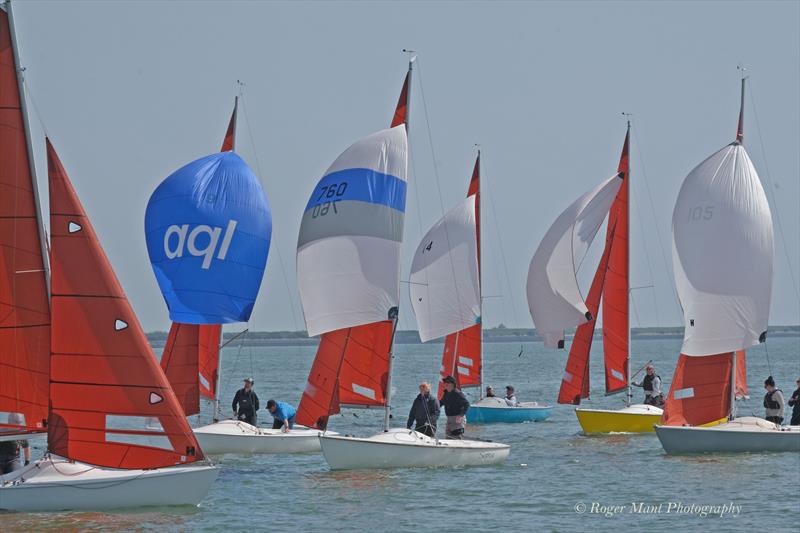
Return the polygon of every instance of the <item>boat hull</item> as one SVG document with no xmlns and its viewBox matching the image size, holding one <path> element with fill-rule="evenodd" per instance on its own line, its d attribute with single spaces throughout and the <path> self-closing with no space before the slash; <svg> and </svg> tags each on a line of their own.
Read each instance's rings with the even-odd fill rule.
<svg viewBox="0 0 800 533">
<path fill-rule="evenodd" d="M 641 404 L 637 404 L 621 410 L 585 409 L 576 408 L 575 412 L 584 434 L 623 433 L 653 433 L 654 425 L 660 422 L 663 412 L 660 408 Z"/>
<path fill-rule="evenodd" d="M 296 427 L 287 433 L 277 430 L 256 427 L 240 421 L 227 420 L 194 429 L 195 435 L 204 453 L 208 455 L 239 454 L 275 454 L 308 453 L 320 452 L 319 431 L 302 427 Z"/>
<path fill-rule="evenodd" d="M 545 420 L 551 416 L 553 408 L 550 406 L 540 405 L 535 403 L 521 404 L 515 407 L 504 405 L 482 405 L 485 399 L 472 405 L 467 412 L 467 422 L 473 424 L 496 423 L 511 423 L 534 422 Z"/>
<path fill-rule="evenodd" d="M 505 461 L 510 451 L 510 446 L 503 444 L 479 441 L 463 440 L 437 440 L 411 430 L 396 429 L 367 438 L 321 435 L 320 439 L 323 455 L 332 470 L 404 468 L 424 467 L 450 467 L 473 466 L 499 464 Z"/>
<path fill-rule="evenodd" d="M 24 512 L 43 511 L 90 511 L 155 506 L 198 505 L 205 497 L 218 474 L 218 467 L 199 465 L 176 466 L 149 470 L 122 470 L 99 467 L 77 462 L 72 462 L 60 457 L 50 456 L 41 459 L 22 469 L 0 477 L 0 510 Z"/>
<path fill-rule="evenodd" d="M 732 422 L 709 427 L 656 426 L 655 431 L 666 453 L 671 455 L 717 453 L 750 453 L 773 452 L 800 452 L 800 426 L 780 427 L 761 419 L 761 423 L 751 423 L 737 424 L 736 420 Z"/>
</svg>

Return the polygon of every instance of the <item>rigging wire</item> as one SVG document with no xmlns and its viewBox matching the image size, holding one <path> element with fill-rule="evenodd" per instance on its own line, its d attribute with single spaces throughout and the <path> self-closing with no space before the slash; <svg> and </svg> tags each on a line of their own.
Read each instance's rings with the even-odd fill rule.
<svg viewBox="0 0 800 533">
<path fill-rule="evenodd" d="M 751 79 L 750 84 L 750 99 L 759 139 L 764 166 L 769 186 L 767 188 L 770 192 L 771 200 L 781 240 L 784 253 L 788 266 L 789 274 L 798 304 L 800 304 L 800 292 L 795 278 L 794 269 L 790 258 L 779 210 L 774 191 L 775 186 L 770 173 L 763 139 L 758 116 L 756 111 L 755 98 L 753 92 L 753 83 Z"/>
<path fill-rule="evenodd" d="M 636 139 L 636 152 L 640 162 L 650 209 L 652 214 L 661 257 L 665 271 L 669 275 L 672 271 L 669 265 L 666 254 L 664 244 L 659 227 L 658 219 L 646 170 L 643 152 L 641 148 L 642 143 L 638 140 L 643 137 L 641 130 L 638 126 L 639 122 L 638 120 L 635 128 L 633 125 L 634 121 L 632 119 L 632 133 L 636 132 L 636 136 L 632 135 L 631 140 Z M 676 287 L 673 283 L 669 283 L 675 304 L 678 312 L 679 322 L 683 322 L 683 313 Z"/>
</svg>

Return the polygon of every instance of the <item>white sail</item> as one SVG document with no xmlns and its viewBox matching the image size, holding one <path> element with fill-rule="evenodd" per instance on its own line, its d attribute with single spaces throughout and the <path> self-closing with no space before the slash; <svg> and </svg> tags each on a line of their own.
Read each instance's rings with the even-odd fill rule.
<svg viewBox="0 0 800 533">
<path fill-rule="evenodd" d="M 308 332 L 312 336 L 339 329 L 386 320 L 399 301 L 399 258 L 403 232 L 407 179 L 407 137 L 405 127 L 401 125 L 371 135 L 355 143 L 339 156 L 318 183 L 308 203 L 302 219 L 297 249 L 297 271 L 299 290 Z"/>
<path fill-rule="evenodd" d="M 757 173 L 743 145 L 732 143 L 715 153 L 691 171 L 682 184 L 673 213 L 673 266 L 676 285 L 684 313 L 685 331 L 682 353 L 689 355 L 710 355 L 745 349 L 758 343 L 766 332 L 770 304 L 773 273 L 773 229 L 770 209 Z"/>
<path fill-rule="evenodd" d="M 450 334 L 480 322 L 481 300 L 478 267 L 475 196 L 471 195 L 450 211 L 431 228 L 423 238 L 415 253 L 412 263 L 409 288 L 412 306 L 416 315 L 420 337 L 423 342 Z"/>
<path fill-rule="evenodd" d="M 564 339 L 563 330 L 586 322 L 591 316 L 581 294 L 576 275 L 581 262 L 608 212 L 623 181 L 617 174 L 580 197 L 558 217 L 543 238 L 530 263 L 526 288 L 529 308 L 537 333 L 543 337 L 546 346 L 555 347 Z"/>
</svg>

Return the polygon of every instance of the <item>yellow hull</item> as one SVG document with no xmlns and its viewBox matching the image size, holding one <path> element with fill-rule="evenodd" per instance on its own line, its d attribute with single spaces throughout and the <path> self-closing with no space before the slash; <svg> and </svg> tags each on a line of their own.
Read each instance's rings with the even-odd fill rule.
<svg viewBox="0 0 800 533">
<path fill-rule="evenodd" d="M 661 414 L 628 413 L 610 410 L 600 410 L 576 409 L 576 415 L 584 433 L 588 434 L 609 433 L 653 433 L 655 424 L 659 423 L 661 419 Z"/>
</svg>

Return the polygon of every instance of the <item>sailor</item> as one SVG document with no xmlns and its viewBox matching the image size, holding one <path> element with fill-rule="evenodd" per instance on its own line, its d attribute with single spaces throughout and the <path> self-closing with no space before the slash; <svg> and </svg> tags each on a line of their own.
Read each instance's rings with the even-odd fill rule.
<svg viewBox="0 0 800 533">
<path fill-rule="evenodd" d="M 519 405 L 519 403 L 516 398 L 515 394 L 515 390 L 513 386 L 509 385 L 506 388 L 506 396 L 503 398 L 508 406 L 515 407 Z"/>
<path fill-rule="evenodd" d="M 257 422 L 257 412 L 259 408 L 259 400 L 253 388 L 254 380 L 251 376 L 244 380 L 244 387 L 236 392 L 232 403 L 232 407 L 234 414 L 234 418 L 249 424 L 255 426 Z"/>
<path fill-rule="evenodd" d="M 486 387 L 486 391 L 485 396 L 488 397 L 496 397 L 493 389 L 491 386 L 487 386 L 489 387 Z"/>
<path fill-rule="evenodd" d="M 286 433 L 293 428 L 296 416 L 296 409 L 291 405 L 285 402 L 270 399 L 267 403 L 267 409 L 273 417 L 273 424 L 272 429 L 282 429 L 282 432 Z"/>
<path fill-rule="evenodd" d="M 655 372 L 654 366 L 651 364 L 646 365 L 646 375 L 641 383 L 634 381 L 630 385 L 644 388 L 645 398 L 644 403 L 648 405 L 659 407 L 663 406 L 664 402 L 661 390 L 661 378 Z"/>
<path fill-rule="evenodd" d="M 791 420 L 790 421 L 790 425 L 795 426 L 800 426 L 800 378 L 796 382 L 797 388 L 792 394 L 791 398 L 788 402 L 788 405 L 793 407 Z"/>
<path fill-rule="evenodd" d="M 429 383 L 424 382 L 419 385 L 419 393 L 412 404 L 407 422 L 407 429 L 410 429 L 415 424 L 414 430 L 430 437 L 435 437 L 437 426 L 437 421 L 440 414 L 440 407 L 439 402 L 435 397 L 431 395 L 431 387 Z"/>
<path fill-rule="evenodd" d="M 462 391 L 456 388 L 456 382 L 453 376 L 449 375 L 442 380 L 445 386 L 445 391 L 439 403 L 445 408 L 445 413 L 447 417 L 446 428 L 446 438 L 453 439 L 462 439 L 466 425 L 466 414 L 470 405 L 468 400 Z"/>
<path fill-rule="evenodd" d="M 768 376 L 764 383 L 764 387 L 767 392 L 765 395 L 763 404 L 765 409 L 765 416 L 766 420 L 773 422 L 779 425 L 782 424 L 784 411 L 784 398 L 781 390 L 776 388 L 774 380 L 772 376 Z"/>
<path fill-rule="evenodd" d="M 24 466 L 30 464 L 30 452 L 28 440 L 12 440 L 10 441 L 0 441 L 0 474 L 7 474 L 21 468 L 19 454 L 22 449 L 24 458 Z M 9 413 L 7 419 L 8 425 L 25 425 L 22 416 L 18 413 Z"/>
</svg>

